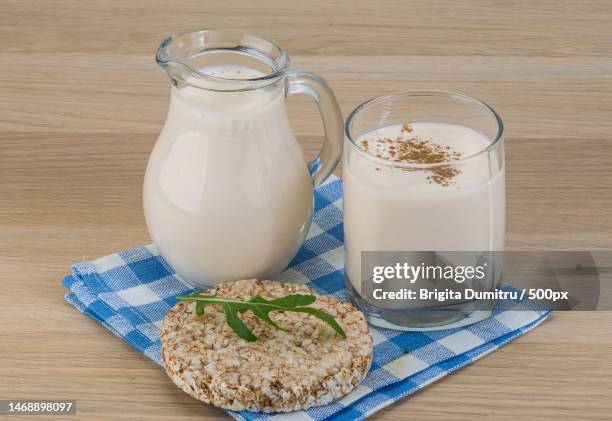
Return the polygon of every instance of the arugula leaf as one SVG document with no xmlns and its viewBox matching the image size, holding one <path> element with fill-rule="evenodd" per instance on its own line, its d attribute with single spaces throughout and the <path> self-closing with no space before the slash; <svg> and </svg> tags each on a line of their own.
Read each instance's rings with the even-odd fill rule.
<svg viewBox="0 0 612 421">
<path fill-rule="evenodd" d="M 289 307 L 306 306 L 311 304 L 316 301 L 316 297 L 312 295 L 302 295 L 297 294 L 293 295 L 290 295 L 280 298 L 273 300 L 267 302 L 275 304 L 281 306 Z M 262 298 L 260 297 L 253 297 L 256 298 Z M 267 301 L 263 299 L 263 297 L 262 300 Z"/>
<path fill-rule="evenodd" d="M 205 308 L 207 304 L 208 303 L 202 302 L 197 302 L 196 305 L 196 314 L 200 316 L 204 314 Z"/>
<path fill-rule="evenodd" d="M 198 301 L 196 304 L 196 314 L 200 316 L 204 314 L 205 308 L 209 303 L 202 301 Z M 200 292 L 195 292 L 197 293 L 193 293 L 186 297 L 187 298 L 199 297 L 200 296 Z"/>
<path fill-rule="evenodd" d="M 252 308 L 242 307 L 240 310 L 241 313 L 251 310 L 255 315 L 268 324 L 275 328 L 282 330 L 287 330 L 282 328 L 269 317 L 269 313 L 274 310 L 263 309 L 262 306 L 253 306 Z M 255 296 L 249 301 L 255 303 L 264 304 L 268 303 L 268 301 L 259 296 Z"/>
<path fill-rule="evenodd" d="M 293 311 L 306 313 L 318 318 L 329 324 L 335 332 L 344 338 L 346 338 L 346 334 L 342 328 L 335 320 L 331 315 L 326 312 L 322 310 L 310 307 L 297 307 Z"/>
<path fill-rule="evenodd" d="M 286 330 L 273 321 L 269 315 L 271 312 L 280 311 L 289 311 L 309 314 L 327 323 L 338 334 L 346 339 L 346 334 L 342 328 L 331 315 L 322 310 L 307 306 L 315 302 L 317 297 L 310 295 L 306 295 L 294 294 L 272 300 L 267 300 L 260 296 L 256 296 L 247 301 L 231 300 L 222 299 L 216 296 L 205 296 L 198 292 L 187 296 L 176 296 L 177 301 L 192 301 L 196 302 L 196 315 L 203 315 L 205 307 L 211 304 L 216 304 L 221 305 L 226 317 L 226 322 L 234 331 L 238 336 L 250 342 L 257 340 L 257 338 L 244 322 L 240 319 L 239 315 L 249 311 L 269 325 L 280 330 Z"/>
<path fill-rule="evenodd" d="M 224 302 L 221 304 L 226 316 L 226 320 L 228 324 L 235 332 L 238 336 L 250 342 L 256 341 L 257 338 L 251 331 L 238 315 L 240 307 L 234 303 Z"/>
</svg>

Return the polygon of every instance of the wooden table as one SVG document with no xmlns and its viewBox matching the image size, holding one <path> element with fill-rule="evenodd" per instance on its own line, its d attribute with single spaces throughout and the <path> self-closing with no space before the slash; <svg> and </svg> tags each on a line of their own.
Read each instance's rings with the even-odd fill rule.
<svg viewBox="0 0 612 421">
<path fill-rule="evenodd" d="M 97 257 L 149 242 L 141 207 L 141 187 L 146 160 L 166 116 L 169 84 L 163 71 L 156 66 L 153 54 L 163 37 L 178 30 L 201 27 L 243 29 L 276 41 L 291 54 L 293 69 L 313 70 L 326 77 L 334 88 L 345 115 L 368 97 L 399 90 L 453 90 L 479 98 L 494 106 L 505 120 L 507 148 L 508 249 L 612 249 L 612 3 L 596 1 L 493 2 L 417 1 L 404 2 L 250 1 L 41 1 L 3 0 L 0 17 L 0 280 L 0 398 L 77 399 L 80 419 L 176 419 L 225 418 L 222 412 L 191 399 L 176 388 L 157 366 L 64 302 L 60 280 L 74 262 Z M 612 313 L 559 313 L 542 326 L 491 355 L 379 413 L 375 419 L 424 419 L 599 419 L 612 417 Z M 309 159 L 319 147 L 321 130 L 316 109 L 308 98 L 289 99 L 293 126 Z"/>
</svg>

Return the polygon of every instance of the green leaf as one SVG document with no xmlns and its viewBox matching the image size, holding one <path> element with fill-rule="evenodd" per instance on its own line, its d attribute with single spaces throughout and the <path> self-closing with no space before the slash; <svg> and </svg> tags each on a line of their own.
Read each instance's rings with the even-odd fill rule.
<svg viewBox="0 0 612 421">
<path fill-rule="evenodd" d="M 257 340 L 257 338 L 237 314 L 238 308 L 234 303 L 225 302 L 221 304 L 225 314 L 227 323 L 234 331 L 238 336 L 247 341 L 252 342 Z"/>
<path fill-rule="evenodd" d="M 207 303 L 199 301 L 197 302 L 196 303 L 196 314 L 200 316 L 204 314 L 205 308 L 206 307 L 208 303 Z"/>
<path fill-rule="evenodd" d="M 234 331 L 238 336 L 248 341 L 254 341 L 258 339 L 238 315 L 250 311 L 257 317 L 269 325 L 278 329 L 285 330 L 270 318 L 270 313 L 276 311 L 291 311 L 309 314 L 320 319 L 330 325 L 335 332 L 346 339 L 346 334 L 342 328 L 331 315 L 322 310 L 306 306 L 316 302 L 316 297 L 312 295 L 305 295 L 295 294 L 272 300 L 267 300 L 260 296 L 256 296 L 247 301 L 231 300 L 222 299 L 216 296 L 207 296 L 200 293 L 196 293 L 186 296 L 176 296 L 177 301 L 196 301 L 196 314 L 202 315 L 206 306 L 212 304 L 216 304 L 221 305 L 225 314 L 227 323 Z"/>
<path fill-rule="evenodd" d="M 289 308 L 300 306 L 306 306 L 311 304 L 316 301 L 316 297 L 312 295 L 299 295 L 290 295 L 280 298 L 273 300 L 267 302 L 277 305 Z M 262 297 L 256 296 L 251 301 L 258 298 L 265 301 Z"/>
<path fill-rule="evenodd" d="M 210 303 L 203 301 L 197 301 L 196 304 L 196 314 L 200 316 L 204 314 L 205 308 Z M 206 297 L 202 295 L 201 296 L 201 292 L 196 292 L 184 297 L 180 297 L 182 301 L 184 298 L 185 300 L 194 298 L 199 297 Z M 214 296 L 206 296 L 209 297 L 217 297 L 213 295 Z M 176 297 L 177 300 L 179 300 L 179 297 Z"/>
<path fill-rule="evenodd" d="M 255 315 L 268 324 L 273 327 L 281 330 L 285 330 L 277 324 L 269 317 L 269 313 L 276 310 L 268 308 L 265 306 L 261 306 L 255 305 L 258 303 L 265 304 L 269 302 L 261 297 L 257 296 L 252 298 L 249 302 L 254 303 L 254 306 L 242 306 L 240 310 L 241 313 L 251 310 Z"/>
<path fill-rule="evenodd" d="M 346 333 L 342 328 L 331 315 L 326 312 L 322 310 L 309 307 L 299 307 L 293 310 L 293 311 L 306 313 L 318 318 L 323 321 L 327 323 L 332 327 L 335 332 L 344 338 L 346 338 Z"/>
</svg>

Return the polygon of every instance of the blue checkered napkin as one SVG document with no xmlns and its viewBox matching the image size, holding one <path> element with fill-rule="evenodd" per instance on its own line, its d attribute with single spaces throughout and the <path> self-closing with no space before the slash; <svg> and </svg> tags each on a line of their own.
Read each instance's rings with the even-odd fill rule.
<svg viewBox="0 0 612 421">
<path fill-rule="evenodd" d="M 298 420 L 361 419 L 489 353 L 541 323 L 551 313 L 546 310 L 539 310 L 524 302 L 503 301 L 492 317 L 468 327 L 432 332 L 402 332 L 372 327 L 371 332 L 375 344 L 372 368 L 366 379 L 356 390 L 334 403 L 304 411 L 287 414 L 266 414 L 228 411 L 235 419 L 252 420 L 293 419 Z M 65 299 L 78 309 L 96 320 L 158 364 L 162 364 L 159 339 L 161 322 L 169 308 L 175 304 L 175 295 L 191 293 L 193 288 L 181 281 L 153 246 L 149 245 L 107 256 L 91 262 L 79 263 L 73 266 L 73 273 L 62 281 L 69 291 Z M 344 287 L 343 266 L 342 187 L 339 178 L 334 177 L 315 191 L 315 215 L 307 240 L 288 268 L 280 275 L 280 280 L 294 282 L 306 282 L 319 293 L 332 295 L 342 300 L 349 299 Z"/>
</svg>

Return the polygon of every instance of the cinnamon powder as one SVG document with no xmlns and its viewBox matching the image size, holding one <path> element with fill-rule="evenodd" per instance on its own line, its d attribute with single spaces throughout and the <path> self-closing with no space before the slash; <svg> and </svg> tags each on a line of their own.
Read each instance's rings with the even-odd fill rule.
<svg viewBox="0 0 612 421">
<path fill-rule="evenodd" d="M 413 130 L 413 129 L 410 123 L 407 122 L 402 125 L 402 132 L 407 132 L 411 133 Z"/>
<path fill-rule="evenodd" d="M 410 134 L 413 130 L 409 123 L 403 123 L 400 136 L 393 138 L 384 137 L 374 142 L 374 150 L 371 150 L 371 145 L 366 139 L 360 143 L 365 151 L 372 154 L 376 157 L 399 163 L 428 164 L 439 164 L 460 159 L 462 155 L 449 146 L 443 146 L 434 142 L 430 139 L 426 139 L 412 135 L 405 136 L 406 133 Z M 426 179 L 431 183 L 436 183 L 444 186 L 448 186 L 452 184 L 455 177 L 462 172 L 452 165 L 444 165 L 424 169 L 402 168 L 406 171 L 415 171 L 422 170 L 431 173 Z"/>
</svg>

